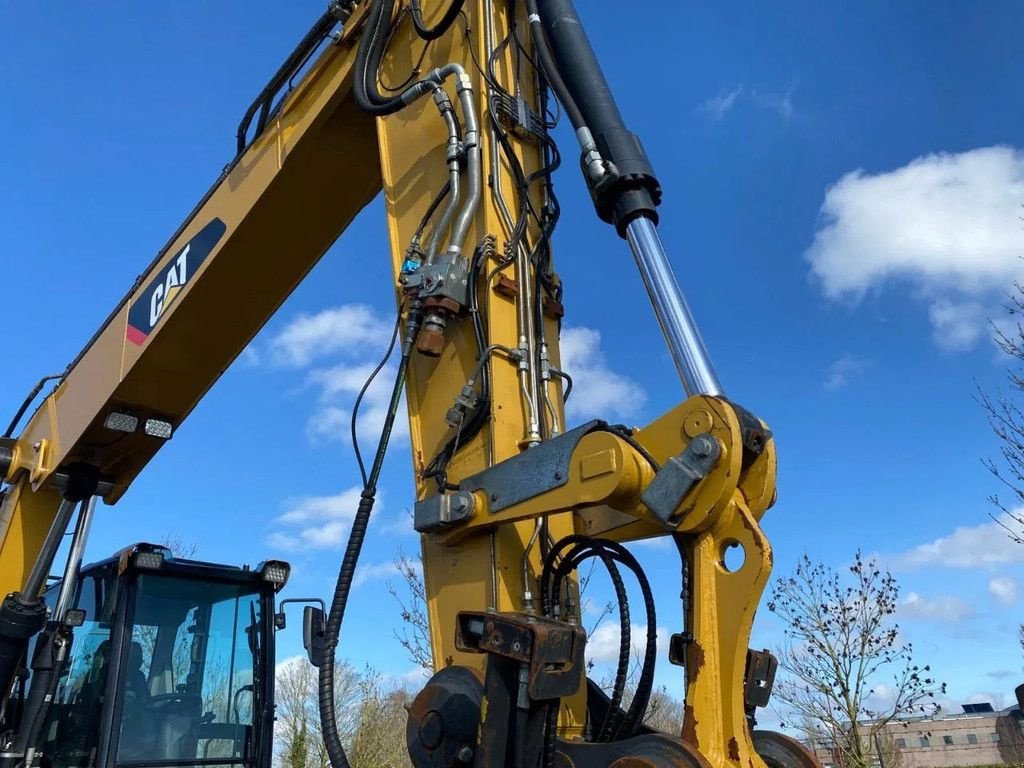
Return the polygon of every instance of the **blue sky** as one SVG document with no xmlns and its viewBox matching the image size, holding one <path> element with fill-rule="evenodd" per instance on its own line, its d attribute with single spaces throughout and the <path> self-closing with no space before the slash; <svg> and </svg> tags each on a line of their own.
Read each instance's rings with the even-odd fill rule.
<svg viewBox="0 0 1024 768">
<path fill-rule="evenodd" d="M 973 395 L 1002 385 L 1004 364 L 988 338 L 987 318 L 1001 319 L 1001 293 L 1023 275 L 1024 233 L 1018 215 L 1024 196 L 1020 42 L 1020 11 L 1013 3 L 960 3 L 727 5 L 651 2 L 632 14 L 609 0 L 579 3 L 627 121 L 644 140 L 665 187 L 662 233 L 729 394 L 770 422 L 779 443 L 779 502 L 764 520 L 782 574 L 805 552 L 841 568 L 858 548 L 879 553 L 904 586 L 899 620 L 917 652 L 950 687 L 950 704 L 980 696 L 1005 706 L 1024 674 L 1014 631 L 1022 616 L 1018 585 L 1024 577 L 1024 546 L 1011 544 L 988 518 L 995 483 L 979 460 L 998 450 Z M 250 100 L 322 9 L 320 2 L 235 4 L 0 4 L 0 69 L 11 74 L 0 84 L 0 209 L 6 339 L 0 399 L 13 409 L 34 381 L 70 360 L 231 157 L 235 126 Z M 295 564 L 288 595 L 328 595 L 358 474 L 339 423 L 350 404 L 353 375 L 378 353 L 390 313 L 383 207 L 377 202 L 355 223 L 215 388 L 117 507 L 101 509 L 90 550 L 97 559 L 128 542 L 178 533 L 209 559 L 238 562 L 285 555 Z M 627 249 L 594 215 L 572 162 L 557 180 L 564 213 L 557 238 L 559 270 L 566 284 L 566 350 L 580 386 L 573 417 L 602 415 L 643 425 L 683 398 Z M 380 516 L 372 529 L 341 650 L 399 677 L 411 668 L 391 634 L 398 612 L 384 587 L 396 549 L 416 550 L 405 514 L 412 496 L 407 442 L 398 441 L 386 467 Z M 649 547 L 642 549 L 663 595 L 659 623 L 674 632 L 676 567 Z M 776 644 L 780 629 L 765 611 L 758 619 L 755 646 Z M 298 652 L 297 633 L 281 636 L 283 656 Z M 365 277 L 355 286 L 348 270 L 357 259 Z"/>
</svg>

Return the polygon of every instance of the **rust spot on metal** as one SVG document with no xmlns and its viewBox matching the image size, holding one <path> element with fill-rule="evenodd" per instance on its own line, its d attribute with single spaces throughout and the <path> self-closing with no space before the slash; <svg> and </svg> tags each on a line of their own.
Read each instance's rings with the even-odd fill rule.
<svg viewBox="0 0 1024 768">
<path fill-rule="evenodd" d="M 500 273 L 493 287 L 495 293 L 506 298 L 516 298 L 518 291 L 518 282 Z"/>
<path fill-rule="evenodd" d="M 684 708 L 684 717 L 681 735 L 683 741 L 689 744 L 699 751 L 699 747 L 696 730 L 697 723 L 692 704 L 686 704 Z"/>
<path fill-rule="evenodd" d="M 454 660 L 453 656 L 450 655 L 445 658 L 445 665 L 446 667 L 450 667 L 454 664 Z"/>
<path fill-rule="evenodd" d="M 543 312 L 544 316 L 552 319 L 559 320 L 563 318 L 565 314 L 564 306 L 559 302 L 549 297 L 545 297 L 543 300 Z"/>
<path fill-rule="evenodd" d="M 735 737 L 731 737 L 728 742 L 728 753 L 729 759 L 735 762 L 739 762 L 740 758 L 737 739 Z"/>
<path fill-rule="evenodd" d="M 687 674 L 691 682 L 697 679 L 705 662 L 705 654 L 701 645 L 695 639 L 690 642 L 689 647 L 688 662 L 686 666 L 687 670 Z"/>
</svg>

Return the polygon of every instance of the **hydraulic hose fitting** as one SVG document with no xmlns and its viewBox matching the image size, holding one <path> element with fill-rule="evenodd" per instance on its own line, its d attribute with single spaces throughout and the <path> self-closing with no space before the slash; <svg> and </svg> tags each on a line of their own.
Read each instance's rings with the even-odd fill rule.
<svg viewBox="0 0 1024 768">
<path fill-rule="evenodd" d="M 429 357 L 439 357 L 444 346 L 444 336 L 447 325 L 447 320 L 441 312 L 431 312 L 425 317 L 423 326 L 417 342 L 417 352 Z"/>
<path fill-rule="evenodd" d="M 446 331 L 450 318 L 458 314 L 461 308 L 459 304 L 451 299 L 440 297 L 431 297 L 424 301 L 424 314 L 423 324 L 418 337 L 416 347 L 418 352 L 429 357 L 439 357 L 444 346 Z"/>
</svg>

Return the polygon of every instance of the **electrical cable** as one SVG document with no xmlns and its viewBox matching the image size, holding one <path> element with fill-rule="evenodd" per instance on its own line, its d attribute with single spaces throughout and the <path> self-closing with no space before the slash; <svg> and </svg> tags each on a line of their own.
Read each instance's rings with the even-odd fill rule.
<svg viewBox="0 0 1024 768">
<path fill-rule="evenodd" d="M 625 441 L 647 461 L 655 472 L 660 471 L 660 463 L 650 454 L 648 450 L 635 439 L 633 429 L 625 425 L 606 425 L 605 429 L 619 437 Z"/>
<path fill-rule="evenodd" d="M 410 316 L 407 320 L 408 332 L 402 346 L 402 355 L 396 376 L 386 416 L 371 469 L 364 486 L 349 536 L 331 604 L 324 635 L 324 647 L 318 677 L 318 701 L 321 723 L 321 732 L 332 768 L 351 768 L 340 737 L 336 713 L 334 677 L 336 650 L 356 568 L 376 497 L 377 485 L 398 410 L 420 317 L 418 311 L 410 310 Z"/>
<path fill-rule="evenodd" d="M 400 306 L 389 344 L 385 353 L 367 378 L 359 391 L 354 403 L 350 420 L 350 430 L 353 449 L 364 488 L 368 483 L 368 479 L 359 445 L 357 433 L 357 424 L 360 405 L 365 395 L 372 383 L 391 357 L 397 340 L 402 316 L 402 309 Z"/>
<path fill-rule="evenodd" d="M 53 374 L 42 377 L 31 390 L 15 414 L 2 436 L 5 439 L 12 437 L 17 426 L 33 401 L 43 388 L 47 382 L 54 380 L 62 379 L 69 372 L 66 370 L 58 374 Z"/>
</svg>

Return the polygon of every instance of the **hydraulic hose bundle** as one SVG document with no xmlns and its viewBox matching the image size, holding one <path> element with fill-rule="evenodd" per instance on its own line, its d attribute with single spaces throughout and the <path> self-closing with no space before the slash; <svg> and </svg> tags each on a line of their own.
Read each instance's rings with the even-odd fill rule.
<svg viewBox="0 0 1024 768">
<path fill-rule="evenodd" d="M 543 612 L 547 616 L 559 619 L 561 594 L 565 578 L 587 559 L 599 558 L 607 569 L 615 590 L 620 620 L 620 646 L 616 674 L 609 708 L 599 729 L 591 735 L 594 741 L 604 742 L 627 738 L 637 734 L 645 716 L 653 689 L 657 647 L 656 613 L 652 588 L 640 564 L 630 552 L 619 543 L 608 540 L 576 535 L 564 538 L 551 548 L 544 560 L 540 586 Z M 629 603 L 618 565 L 622 565 L 634 574 L 643 596 L 647 625 L 645 645 L 640 674 L 635 693 L 627 711 L 623 713 L 620 707 L 624 696 L 632 645 Z"/>
</svg>

